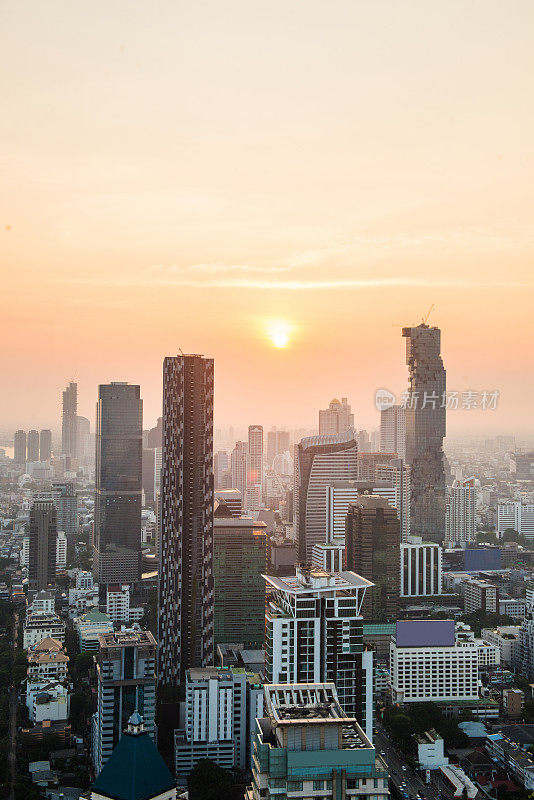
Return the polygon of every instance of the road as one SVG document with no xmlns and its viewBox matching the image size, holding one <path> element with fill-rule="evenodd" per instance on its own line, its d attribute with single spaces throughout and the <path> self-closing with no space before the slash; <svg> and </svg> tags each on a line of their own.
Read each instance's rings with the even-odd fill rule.
<svg viewBox="0 0 534 800">
<path fill-rule="evenodd" d="M 10 777 L 10 781 L 9 800 L 15 800 L 15 784 L 17 772 L 16 745 L 18 694 L 16 686 L 12 685 L 9 694 L 9 736 L 10 748 L 8 754 L 8 761 Z M 19 616 L 15 611 L 13 623 L 13 648 L 16 649 L 18 636 Z"/>
<path fill-rule="evenodd" d="M 428 800 L 442 800 L 443 795 L 430 784 L 426 784 L 417 773 L 412 770 L 406 763 L 404 756 L 396 750 L 380 721 L 376 720 L 375 724 L 377 731 L 374 738 L 377 751 L 383 751 L 385 754 L 384 758 L 389 768 L 391 781 L 401 792 L 404 791 L 411 797 L 417 797 L 418 794 Z M 406 787 L 401 787 L 402 781 L 406 781 Z M 405 766 L 406 770 L 401 769 Z"/>
</svg>

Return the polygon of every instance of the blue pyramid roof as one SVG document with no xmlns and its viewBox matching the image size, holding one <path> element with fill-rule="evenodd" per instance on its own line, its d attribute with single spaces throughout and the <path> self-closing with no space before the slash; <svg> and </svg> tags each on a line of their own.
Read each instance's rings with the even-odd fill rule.
<svg viewBox="0 0 534 800">
<path fill-rule="evenodd" d="M 176 784 L 172 775 L 147 731 L 136 733 L 125 731 L 94 783 L 92 789 L 107 798 L 114 800 L 150 800 L 158 795 L 175 787 Z"/>
</svg>

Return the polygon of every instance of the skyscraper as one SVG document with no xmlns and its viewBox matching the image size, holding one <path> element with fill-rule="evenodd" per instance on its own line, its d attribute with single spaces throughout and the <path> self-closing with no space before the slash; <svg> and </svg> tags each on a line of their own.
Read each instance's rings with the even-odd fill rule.
<svg viewBox="0 0 534 800">
<path fill-rule="evenodd" d="M 252 487 L 260 486 L 260 492 L 263 487 L 263 477 L 264 473 L 263 456 L 263 427 L 260 425 L 250 425 L 248 429 L 248 459 L 247 486 Z"/>
<path fill-rule="evenodd" d="M 24 465 L 26 461 L 26 445 L 27 441 L 26 432 L 22 430 L 16 430 L 14 437 L 14 460 L 17 465 Z"/>
<path fill-rule="evenodd" d="M 248 456 L 248 443 L 241 441 L 237 441 L 231 455 L 232 488 L 238 489 L 241 493 L 242 498 L 244 499 L 247 486 Z"/>
<path fill-rule="evenodd" d="M 330 403 L 328 409 L 319 411 L 319 435 L 333 435 L 346 433 L 354 427 L 354 416 L 351 412 L 351 408 L 347 401 L 347 398 L 342 398 L 341 402 L 337 399 L 333 399 Z"/>
<path fill-rule="evenodd" d="M 135 582 L 140 579 L 141 559 L 142 456 L 142 403 L 139 386 L 116 382 L 99 386 L 96 421 L 96 444 L 94 565 L 99 584 L 123 582 Z"/>
<path fill-rule="evenodd" d="M 344 433 L 337 435 L 304 438 L 296 448 L 295 469 L 295 495 L 294 499 L 295 519 L 295 527 L 298 543 L 298 557 L 301 562 L 311 561 L 313 546 L 326 542 L 326 487 L 334 481 L 357 479 L 358 467 L 358 452 L 353 430 Z"/>
<path fill-rule="evenodd" d="M 400 405 L 394 405 L 381 411 L 380 430 L 380 452 L 385 453 L 395 453 L 400 458 L 404 460 L 406 451 L 406 423 L 405 408 Z"/>
<path fill-rule="evenodd" d="M 175 686 L 184 682 L 186 670 L 191 667 L 211 665 L 213 661 L 213 420 L 214 361 L 199 355 L 181 355 L 165 358 L 163 368 L 163 445 L 161 487 L 162 505 L 158 619 L 159 637 L 159 660 L 158 679 L 161 684 Z"/>
<path fill-rule="evenodd" d="M 269 467 L 272 467 L 274 460 L 278 455 L 282 455 L 290 450 L 290 438 L 289 431 L 279 430 L 274 429 L 267 432 L 267 439 L 266 460 Z"/>
<path fill-rule="evenodd" d="M 245 647 L 262 648 L 264 643 L 265 607 L 265 585 L 261 574 L 267 570 L 268 543 L 265 523 L 248 517 L 233 517 L 225 504 L 221 502 L 214 514 L 213 546 L 214 594 L 215 598 L 214 613 L 214 643 L 243 642 Z"/>
<path fill-rule="evenodd" d="M 346 563 L 347 569 L 356 571 L 360 575 L 375 584 L 373 590 L 366 596 L 363 607 L 363 614 L 366 619 L 379 622 L 396 620 L 400 587 L 400 524 L 397 512 L 385 498 L 374 495 L 363 495 L 349 508 L 346 520 Z"/>
<path fill-rule="evenodd" d="M 406 407 L 406 459 L 411 468 L 411 533 L 440 542 L 445 537 L 445 498 L 446 488 L 443 445 L 446 428 L 446 374 L 440 354 L 440 329 L 422 324 L 418 326 L 403 328 L 402 333 L 407 340 L 406 356 L 409 372 L 408 401 Z"/>
<path fill-rule="evenodd" d="M 39 457 L 40 461 L 46 461 L 50 460 L 51 456 L 52 448 L 52 437 L 51 430 L 45 429 L 40 431 L 39 448 Z"/>
<path fill-rule="evenodd" d="M 448 491 L 446 509 L 446 532 L 445 539 L 449 542 L 474 542 L 476 529 L 476 506 L 477 486 L 478 482 L 474 476 L 464 480 L 455 480 L 452 486 Z"/>
<path fill-rule="evenodd" d="M 73 458 L 77 458 L 77 384 L 71 381 L 63 392 L 62 413 L 62 451 L 63 455 Z"/>
<path fill-rule="evenodd" d="M 39 439 L 39 432 L 36 430 L 29 430 L 27 437 L 27 461 L 32 462 L 39 461 L 39 448 L 40 444 Z"/>
<path fill-rule="evenodd" d="M 40 500 L 33 503 L 30 512 L 29 537 L 28 572 L 29 588 L 38 591 L 46 589 L 48 585 L 55 583 L 56 567 L 56 543 L 57 535 L 56 512 L 54 504 L 51 500 Z"/>
<path fill-rule="evenodd" d="M 72 482 L 61 483 L 57 482 L 52 484 L 52 494 L 57 516 L 57 527 L 58 531 L 64 531 L 68 537 L 75 538 L 78 532 L 77 496 Z"/>
<path fill-rule="evenodd" d="M 218 451 L 214 457 L 214 486 L 215 490 L 219 490 L 223 488 L 223 474 L 229 470 L 229 462 L 228 453 L 225 451 Z"/>
<path fill-rule="evenodd" d="M 92 447 L 90 421 L 84 416 L 77 415 L 76 420 L 76 450 L 78 458 L 84 458 L 88 459 L 94 457 L 94 444 Z"/>
</svg>

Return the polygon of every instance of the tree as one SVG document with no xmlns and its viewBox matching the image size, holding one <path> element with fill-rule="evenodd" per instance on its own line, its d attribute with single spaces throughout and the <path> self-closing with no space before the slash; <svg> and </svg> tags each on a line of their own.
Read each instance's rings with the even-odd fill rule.
<svg viewBox="0 0 534 800">
<path fill-rule="evenodd" d="M 231 773 L 217 765 L 216 763 L 209 759 L 201 759 L 189 774 L 188 781 L 189 800 L 228 800 L 233 784 L 233 779 Z"/>
</svg>

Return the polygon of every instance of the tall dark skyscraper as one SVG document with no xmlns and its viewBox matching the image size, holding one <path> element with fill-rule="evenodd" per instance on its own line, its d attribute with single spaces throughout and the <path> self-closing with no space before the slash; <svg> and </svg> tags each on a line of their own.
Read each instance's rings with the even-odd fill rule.
<svg viewBox="0 0 534 800">
<path fill-rule="evenodd" d="M 211 665 L 213 661 L 213 420 L 214 361 L 196 354 L 165 358 L 163 368 L 163 442 L 161 488 L 162 513 L 159 586 L 159 683 L 177 686 L 185 681 L 185 671 L 191 667 Z"/>
<path fill-rule="evenodd" d="M 75 458 L 77 457 L 77 384 L 71 381 L 63 392 L 62 413 L 62 451 L 63 455 Z"/>
<path fill-rule="evenodd" d="M 26 447 L 27 441 L 26 432 L 23 430 L 16 430 L 14 437 L 14 460 L 17 465 L 24 465 L 26 461 Z"/>
<path fill-rule="evenodd" d="M 134 582 L 140 580 L 141 562 L 142 457 L 142 403 L 139 386 L 125 383 L 113 383 L 99 386 L 96 420 L 95 532 L 94 568 L 99 584 Z"/>
<path fill-rule="evenodd" d="M 29 430 L 27 437 L 27 461 L 34 462 L 39 461 L 39 432 L 36 430 Z"/>
<path fill-rule="evenodd" d="M 40 431 L 40 460 L 45 461 L 50 460 L 51 456 L 52 448 L 52 437 L 51 430 L 45 429 Z"/>
<path fill-rule="evenodd" d="M 46 589 L 48 585 L 55 583 L 56 567 L 56 545 L 57 535 L 56 512 L 55 506 L 52 500 L 34 501 L 30 511 L 28 573 L 29 589 L 38 590 Z"/>
<path fill-rule="evenodd" d="M 440 354 L 440 329 L 422 324 L 416 327 L 403 328 L 402 333 L 406 340 L 406 358 L 409 369 L 408 401 L 406 407 L 406 460 L 411 468 L 411 534 L 438 541 L 444 540 L 445 531 L 446 484 L 443 448 L 443 441 L 446 431 L 446 409 L 444 400 L 446 389 L 446 374 Z"/>
</svg>

